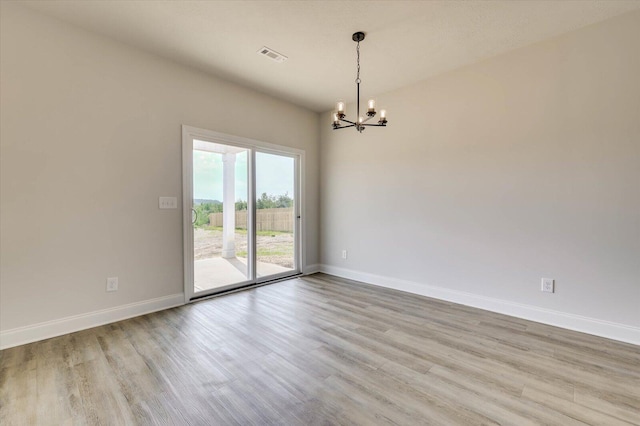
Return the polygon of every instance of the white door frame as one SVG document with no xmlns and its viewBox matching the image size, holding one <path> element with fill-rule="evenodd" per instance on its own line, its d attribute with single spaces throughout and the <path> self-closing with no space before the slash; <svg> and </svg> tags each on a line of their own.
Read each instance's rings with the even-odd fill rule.
<svg viewBox="0 0 640 426">
<path fill-rule="evenodd" d="M 305 196 L 303 188 L 305 180 L 305 151 L 298 149 L 256 140 L 189 126 L 182 124 L 182 153 L 183 187 L 182 194 L 183 216 L 183 259 L 185 303 L 190 303 L 194 293 L 194 283 L 193 234 L 191 217 L 193 197 L 193 143 L 194 139 L 249 149 L 248 167 L 249 171 L 248 193 L 248 219 L 251 223 L 251 230 L 255 229 L 255 166 L 255 152 L 261 152 L 282 155 L 295 158 L 296 172 L 294 201 L 295 229 L 297 248 L 295 252 L 295 260 L 294 271 L 254 280 L 256 265 L 255 255 L 250 260 L 249 270 L 251 283 L 258 284 L 262 282 L 302 272 L 306 263 L 306 250 L 304 226 L 305 214 Z M 256 242 L 252 232 L 248 232 L 250 252 L 255 254 Z"/>
</svg>

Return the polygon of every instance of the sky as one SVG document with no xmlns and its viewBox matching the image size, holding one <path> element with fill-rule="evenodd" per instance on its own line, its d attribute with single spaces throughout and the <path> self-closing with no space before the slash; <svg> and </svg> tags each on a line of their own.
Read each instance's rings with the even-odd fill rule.
<svg viewBox="0 0 640 426">
<path fill-rule="evenodd" d="M 269 195 L 282 195 L 286 193 L 293 198 L 294 192 L 294 158 L 256 152 L 256 192 L 258 197 L 265 192 Z M 222 154 L 193 150 L 193 175 L 194 199 L 223 200 L 222 190 L 222 179 L 223 171 Z M 247 151 L 236 154 L 236 169 L 235 200 L 247 201 Z"/>
</svg>

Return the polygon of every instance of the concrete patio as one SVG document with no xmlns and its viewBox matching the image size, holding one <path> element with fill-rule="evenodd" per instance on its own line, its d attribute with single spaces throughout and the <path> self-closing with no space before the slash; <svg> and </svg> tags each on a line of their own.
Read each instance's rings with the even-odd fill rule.
<svg viewBox="0 0 640 426">
<path fill-rule="evenodd" d="M 247 259 L 234 257 L 227 259 L 219 257 L 197 260 L 194 263 L 194 291 L 197 292 L 218 288 L 248 280 L 247 273 Z M 257 277 L 261 277 L 294 270 L 279 265 L 257 261 Z"/>
</svg>

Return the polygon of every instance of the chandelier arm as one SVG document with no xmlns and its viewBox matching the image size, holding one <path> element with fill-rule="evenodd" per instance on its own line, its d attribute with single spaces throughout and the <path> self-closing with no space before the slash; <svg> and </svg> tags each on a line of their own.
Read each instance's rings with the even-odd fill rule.
<svg viewBox="0 0 640 426">
<path fill-rule="evenodd" d="M 362 124 L 362 126 L 380 127 L 386 127 L 386 123 L 382 124 Z"/>
<path fill-rule="evenodd" d="M 339 129 L 347 128 L 351 127 L 355 127 L 355 124 L 349 124 L 351 125 L 347 125 L 334 127 L 334 130 Z"/>
<path fill-rule="evenodd" d="M 343 118 L 341 119 L 340 120 L 340 121 L 352 124 L 353 125 L 357 124 L 356 123 L 349 120 L 347 120 Z"/>
</svg>

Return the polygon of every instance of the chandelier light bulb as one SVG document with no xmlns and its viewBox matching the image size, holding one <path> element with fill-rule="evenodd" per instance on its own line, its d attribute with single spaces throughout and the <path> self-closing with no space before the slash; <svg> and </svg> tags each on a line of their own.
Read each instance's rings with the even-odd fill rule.
<svg viewBox="0 0 640 426">
<path fill-rule="evenodd" d="M 336 105 L 337 114 L 340 115 L 344 115 L 345 113 L 345 103 L 341 101 L 338 101 Z"/>
<path fill-rule="evenodd" d="M 385 111 L 384 109 L 380 111 L 380 117 L 378 123 L 383 126 L 386 125 L 387 121 L 386 115 L 386 109 Z"/>
<path fill-rule="evenodd" d="M 333 121 L 334 125 L 338 125 L 339 124 L 339 120 L 338 113 L 336 112 L 334 113 L 333 114 Z"/>
<path fill-rule="evenodd" d="M 375 112 L 375 101 L 374 99 L 370 99 L 368 102 L 368 112 Z"/>
</svg>

